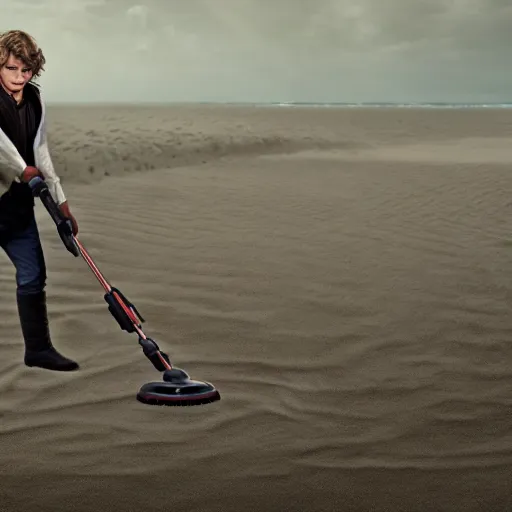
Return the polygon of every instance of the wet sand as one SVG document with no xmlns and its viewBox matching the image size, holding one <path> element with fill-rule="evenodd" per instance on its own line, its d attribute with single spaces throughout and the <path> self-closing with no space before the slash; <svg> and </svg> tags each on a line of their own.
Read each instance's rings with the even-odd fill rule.
<svg viewBox="0 0 512 512">
<path fill-rule="evenodd" d="M 181 509 L 191 512 L 230 511 L 499 511 L 512 510 L 511 344 L 512 241 L 511 214 L 512 110 L 335 109 L 196 106 L 128 107 L 49 107 L 51 153 L 80 227 L 80 238 L 108 279 L 132 300 L 145 318 L 144 330 L 193 378 L 214 382 L 222 396 L 221 402 L 193 408 L 150 407 L 137 402 L 134 397 L 142 383 L 161 378 L 141 352 L 135 336 L 121 331 L 107 309 L 102 289 L 82 259 L 73 258 L 65 249 L 41 204 L 36 208 L 47 261 L 50 322 L 55 346 L 81 363 L 81 371 L 67 375 L 26 368 L 14 297 L 14 270 L 4 254 L 0 266 L 0 305 L 4 315 L 0 344 L 0 511 L 5 512 L 93 511 L 146 512 Z"/>
</svg>

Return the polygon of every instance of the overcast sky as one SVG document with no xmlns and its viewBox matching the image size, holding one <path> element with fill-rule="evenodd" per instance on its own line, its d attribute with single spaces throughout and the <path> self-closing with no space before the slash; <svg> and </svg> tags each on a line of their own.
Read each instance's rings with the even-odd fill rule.
<svg viewBox="0 0 512 512">
<path fill-rule="evenodd" d="M 137 2 L 126 0 L 1 0 L 0 31 L 19 27 L 35 36 L 47 58 L 46 70 L 41 80 L 47 101 L 306 101 L 329 102 L 392 101 L 512 101 L 512 0 L 148 0 Z"/>
</svg>

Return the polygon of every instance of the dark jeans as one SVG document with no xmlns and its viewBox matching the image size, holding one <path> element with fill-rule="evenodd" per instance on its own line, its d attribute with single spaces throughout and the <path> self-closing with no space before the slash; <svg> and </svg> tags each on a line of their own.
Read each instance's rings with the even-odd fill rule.
<svg viewBox="0 0 512 512">
<path fill-rule="evenodd" d="M 35 217 L 32 217 L 27 227 L 8 236 L 0 238 L 0 245 L 16 268 L 16 275 L 17 293 L 22 295 L 29 294 L 37 294 L 44 290 L 46 283 L 46 266 L 38 229 Z"/>
</svg>

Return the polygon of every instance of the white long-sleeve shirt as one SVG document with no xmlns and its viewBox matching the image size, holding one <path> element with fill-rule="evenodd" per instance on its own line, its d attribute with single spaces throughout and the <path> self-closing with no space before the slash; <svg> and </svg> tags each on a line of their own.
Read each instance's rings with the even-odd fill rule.
<svg viewBox="0 0 512 512">
<path fill-rule="evenodd" d="M 48 146 L 46 124 L 46 109 L 44 100 L 40 91 L 37 89 L 36 94 L 40 101 L 42 110 L 40 123 L 34 141 L 33 147 L 34 153 L 35 165 L 43 175 L 51 193 L 54 199 L 58 204 L 62 204 L 66 199 L 59 177 L 55 170 Z M 15 146 L 6 134 L 0 128 L 0 188 L 7 190 L 11 184 L 13 180 L 19 181 L 22 173 L 27 165 Z M 36 87 L 28 83 L 26 87 Z"/>
</svg>

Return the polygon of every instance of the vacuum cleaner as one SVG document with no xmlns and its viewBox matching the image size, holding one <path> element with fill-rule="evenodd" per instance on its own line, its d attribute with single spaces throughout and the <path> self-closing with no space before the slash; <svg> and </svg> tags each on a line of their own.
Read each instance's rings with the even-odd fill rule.
<svg viewBox="0 0 512 512">
<path fill-rule="evenodd" d="M 172 365 L 169 356 L 161 350 L 155 340 L 149 337 L 143 332 L 142 325 L 145 321 L 136 308 L 123 294 L 119 289 L 111 285 L 103 275 L 81 242 L 73 235 L 71 221 L 65 217 L 51 195 L 48 186 L 41 177 L 35 177 L 28 183 L 34 196 L 39 198 L 55 223 L 60 237 L 67 250 L 77 258 L 81 255 L 104 289 L 104 299 L 108 305 L 108 309 L 123 331 L 137 334 L 139 343 L 144 354 L 153 365 L 156 370 L 163 373 L 162 381 L 145 383 L 138 391 L 135 399 L 144 404 L 166 406 L 190 406 L 207 404 L 220 400 L 220 392 L 210 383 L 191 379 L 185 371 Z"/>
</svg>

